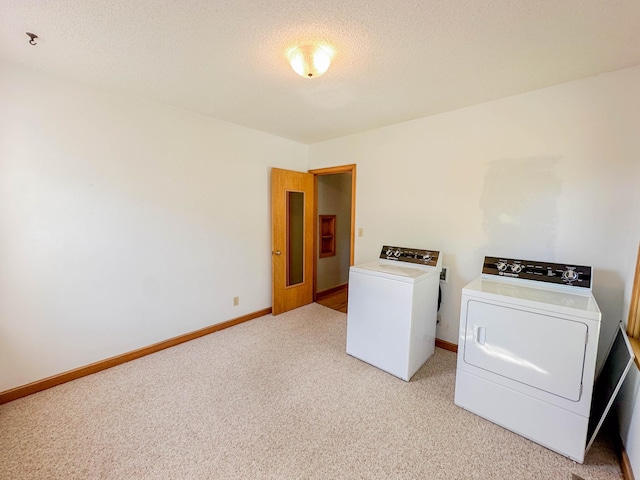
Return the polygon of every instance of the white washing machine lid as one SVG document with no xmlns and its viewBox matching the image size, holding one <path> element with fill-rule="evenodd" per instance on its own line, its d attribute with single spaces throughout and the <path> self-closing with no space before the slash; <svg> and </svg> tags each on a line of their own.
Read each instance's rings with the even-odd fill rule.
<svg viewBox="0 0 640 480">
<path fill-rule="evenodd" d="M 379 259 L 374 261 L 352 266 L 350 268 L 350 272 L 375 276 L 410 283 L 414 283 L 439 274 L 439 269 L 434 267 L 403 262 L 391 261 L 383 259 Z"/>
<path fill-rule="evenodd" d="M 463 288 L 463 293 L 468 295 L 541 309 L 600 321 L 601 312 L 592 294 L 578 294 L 573 292 L 531 286 L 531 283 L 519 284 L 515 282 L 504 282 L 480 277 L 470 283 Z"/>
</svg>

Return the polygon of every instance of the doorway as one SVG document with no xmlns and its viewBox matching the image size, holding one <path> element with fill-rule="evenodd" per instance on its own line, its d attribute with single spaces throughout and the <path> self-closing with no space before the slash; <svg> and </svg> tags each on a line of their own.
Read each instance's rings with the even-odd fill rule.
<svg viewBox="0 0 640 480">
<path fill-rule="evenodd" d="M 272 314 L 276 315 L 332 295 L 342 295 L 344 299 L 336 309 L 346 311 L 349 266 L 353 265 L 354 253 L 356 165 L 349 165 L 312 170 L 307 173 L 271 168 L 272 242 Z M 319 214 L 318 199 L 319 190 L 322 204 Z"/>
<path fill-rule="evenodd" d="M 318 303 L 333 309 L 346 313 L 347 309 L 349 267 L 353 265 L 355 228 L 355 164 L 308 171 L 315 177 L 315 214 L 316 224 L 314 270 L 314 300 Z"/>
</svg>

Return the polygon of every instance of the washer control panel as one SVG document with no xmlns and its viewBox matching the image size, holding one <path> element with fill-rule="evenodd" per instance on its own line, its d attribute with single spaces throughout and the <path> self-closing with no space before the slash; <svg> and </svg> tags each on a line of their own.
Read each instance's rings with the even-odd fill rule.
<svg viewBox="0 0 640 480">
<path fill-rule="evenodd" d="M 381 259 L 393 260 L 431 266 L 437 266 L 438 259 L 440 252 L 438 251 L 418 249 L 402 247 L 388 246 L 383 246 L 380 256 Z"/>
<path fill-rule="evenodd" d="M 588 266 L 571 265 L 563 264 L 485 256 L 482 273 L 488 275 L 492 275 L 538 281 L 543 282 L 591 289 L 592 267 Z"/>
</svg>

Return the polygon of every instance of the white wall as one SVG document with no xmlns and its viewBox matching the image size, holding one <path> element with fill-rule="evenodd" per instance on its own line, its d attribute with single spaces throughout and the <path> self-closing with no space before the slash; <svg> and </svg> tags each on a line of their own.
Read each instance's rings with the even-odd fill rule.
<svg viewBox="0 0 640 480">
<path fill-rule="evenodd" d="M 629 218 L 638 211 L 629 198 L 638 184 L 635 169 L 639 160 L 640 142 L 636 127 L 640 124 L 640 68 L 632 68 L 557 86 L 310 146 L 310 169 L 357 162 L 356 226 L 364 228 L 365 236 L 356 240 L 356 263 L 376 258 L 383 243 L 441 250 L 451 279 L 443 289 L 442 322 L 437 331 L 438 338 L 457 343 L 460 295 L 462 287 L 480 274 L 484 254 L 591 265 L 595 266 L 595 294 L 604 315 L 603 344 L 605 349 L 622 315 L 629 246 Z"/>
<path fill-rule="evenodd" d="M 3 65 L 0 69 L 0 299 L 0 392 L 17 386 L 271 306 L 270 263 L 269 167 L 307 170 L 308 146 L 174 108 Z M 232 297 L 240 296 L 240 306 L 232 307 Z"/>
<path fill-rule="evenodd" d="M 618 416 L 621 436 L 636 478 L 640 478 L 640 372 L 635 363 L 631 368 L 629 375 L 622 388 L 617 402 Z M 629 236 L 631 243 L 628 253 L 628 271 L 625 292 L 625 309 L 624 316 L 626 325 L 628 315 L 635 273 L 635 264 L 638 253 L 638 245 L 640 241 L 640 188 L 636 188 L 635 195 L 631 196 L 636 208 L 629 220 L 631 232 Z M 638 155 L 635 180 L 636 185 L 640 185 L 640 155 Z"/>
<path fill-rule="evenodd" d="M 317 281 L 316 290 L 321 291 L 347 283 L 349 273 L 350 259 L 351 201 L 351 186 L 352 178 L 351 173 L 335 174 L 318 176 L 318 215 L 336 215 L 336 255 L 317 259 Z"/>
</svg>

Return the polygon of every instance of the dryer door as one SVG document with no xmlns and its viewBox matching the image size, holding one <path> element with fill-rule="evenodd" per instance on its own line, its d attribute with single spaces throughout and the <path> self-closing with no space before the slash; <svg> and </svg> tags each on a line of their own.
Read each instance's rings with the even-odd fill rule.
<svg viewBox="0 0 640 480">
<path fill-rule="evenodd" d="M 543 313 L 482 302 L 477 300 L 469 300 L 467 306 L 465 338 L 464 361 L 469 364 L 507 378 L 573 401 L 580 401 L 588 326 L 581 322 L 553 316 Z"/>
</svg>

